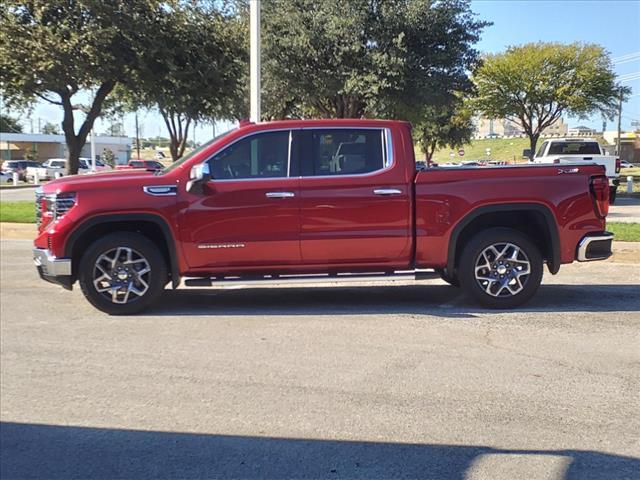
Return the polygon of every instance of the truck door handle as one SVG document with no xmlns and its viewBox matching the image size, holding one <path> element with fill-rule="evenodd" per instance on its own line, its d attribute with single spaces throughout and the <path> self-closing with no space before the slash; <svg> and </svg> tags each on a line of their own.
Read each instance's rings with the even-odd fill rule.
<svg viewBox="0 0 640 480">
<path fill-rule="evenodd" d="M 286 192 L 267 192 L 266 195 L 267 198 L 290 198 L 295 196 L 296 195 L 292 192 L 288 192 L 284 191 Z"/>
<path fill-rule="evenodd" d="M 402 192 L 401 190 L 397 189 L 376 189 L 372 192 L 376 195 L 380 195 L 384 196 L 401 194 Z"/>
</svg>

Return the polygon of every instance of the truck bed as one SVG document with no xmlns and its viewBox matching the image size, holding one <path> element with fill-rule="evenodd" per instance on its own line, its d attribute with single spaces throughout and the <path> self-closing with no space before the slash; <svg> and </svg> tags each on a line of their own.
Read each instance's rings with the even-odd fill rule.
<svg viewBox="0 0 640 480">
<path fill-rule="evenodd" d="M 560 263 L 574 262 L 576 245 L 585 234 L 591 231 L 604 229 L 604 220 L 594 219 L 592 198 L 589 193 L 590 176 L 604 174 L 604 167 L 597 165 L 571 164 L 553 165 L 528 165 L 458 168 L 454 169 L 429 169 L 417 172 L 415 179 L 416 242 L 416 265 L 432 265 L 445 267 L 450 259 L 447 255 L 449 245 L 463 217 L 467 223 L 472 221 L 474 215 L 483 213 L 492 205 L 500 205 L 500 213 L 490 215 L 497 218 L 501 215 L 516 215 L 525 206 L 533 206 L 544 215 L 546 211 L 554 217 L 559 229 L 558 235 L 563 239 L 560 252 Z"/>
</svg>

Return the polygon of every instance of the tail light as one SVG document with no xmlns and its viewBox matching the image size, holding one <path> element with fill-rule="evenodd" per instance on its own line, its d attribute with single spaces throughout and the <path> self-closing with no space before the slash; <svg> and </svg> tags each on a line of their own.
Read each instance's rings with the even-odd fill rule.
<svg viewBox="0 0 640 480">
<path fill-rule="evenodd" d="M 609 184 L 606 176 L 595 176 L 591 178 L 590 185 L 590 192 L 593 200 L 595 213 L 598 217 L 603 219 L 607 216 L 609 208 Z"/>
<path fill-rule="evenodd" d="M 620 173 L 621 169 L 621 162 L 620 158 L 616 158 L 615 167 L 615 171 L 616 173 Z"/>
</svg>

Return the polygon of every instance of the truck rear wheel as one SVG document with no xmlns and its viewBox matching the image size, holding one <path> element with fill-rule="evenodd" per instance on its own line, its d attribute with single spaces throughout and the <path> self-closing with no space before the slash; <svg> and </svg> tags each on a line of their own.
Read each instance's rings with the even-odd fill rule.
<svg viewBox="0 0 640 480">
<path fill-rule="evenodd" d="M 84 295 L 91 304 L 100 310 L 111 315 L 122 315 L 138 313 L 154 302 L 162 292 L 167 282 L 167 267 L 164 257 L 156 245 L 146 237 L 140 234 L 131 232 L 118 232 L 102 237 L 91 244 L 81 259 L 78 272 L 79 284 Z"/>
<path fill-rule="evenodd" d="M 507 228 L 491 228 L 476 235 L 464 248 L 457 271 L 462 288 L 468 294 L 482 305 L 491 308 L 511 308 L 524 304 L 534 295 L 540 285 L 543 273 L 543 260 L 538 248 L 526 236 L 515 230 Z"/>
</svg>

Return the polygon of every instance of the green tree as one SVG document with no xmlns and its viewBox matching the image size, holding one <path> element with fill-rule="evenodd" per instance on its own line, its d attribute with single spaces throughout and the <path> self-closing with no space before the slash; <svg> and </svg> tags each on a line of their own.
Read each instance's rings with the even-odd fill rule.
<svg viewBox="0 0 640 480">
<path fill-rule="evenodd" d="M 104 163 L 110 166 L 115 166 L 115 156 L 114 152 L 110 149 L 108 148 L 104 148 L 103 151 L 102 155 L 102 159 Z"/>
<path fill-rule="evenodd" d="M 486 23 L 477 20 L 471 11 L 467 0 L 348 0 L 271 0 L 263 2 L 263 84 L 265 117 L 272 118 L 304 116 L 341 117 L 375 116 L 419 120 L 425 105 L 437 104 L 453 92 L 468 92 L 472 86 L 467 72 L 475 66 L 478 56 L 473 47 Z"/>
<path fill-rule="evenodd" d="M 46 134 L 59 135 L 60 131 L 58 125 L 54 123 L 50 122 L 46 122 L 43 127 L 41 133 Z"/>
<path fill-rule="evenodd" d="M 165 14 L 164 3 L 154 0 L 118 0 L 103 2 L 88 0 L 35 0 L 27 1 L 5 0 L 0 11 L 0 87 L 9 105 L 28 105 L 40 100 L 59 106 L 63 109 L 62 126 L 68 150 L 68 174 L 77 173 L 80 153 L 95 120 L 100 114 L 104 101 L 117 84 L 130 78 L 132 73 L 145 58 L 145 50 L 151 39 L 156 20 Z M 78 94 L 91 92 L 89 104 L 84 106 L 78 104 Z M 74 115 L 78 111 L 85 114 Z"/>
<path fill-rule="evenodd" d="M 425 108 L 421 121 L 413 127 L 413 136 L 419 145 L 425 157 L 425 161 L 430 166 L 435 149 L 445 147 L 458 148 L 469 142 L 473 134 L 474 129 L 471 110 L 465 106 L 461 100 L 457 99 L 447 105 L 441 106 L 429 106 Z"/>
<path fill-rule="evenodd" d="M 229 12 L 216 2 L 184 2 L 171 7 L 169 16 L 158 22 L 155 34 L 156 40 L 147 53 L 148 61 L 136 72 L 132 86 L 122 93 L 123 101 L 129 111 L 140 107 L 157 108 L 163 118 L 169 134 L 169 150 L 174 161 L 182 156 L 187 145 L 190 127 L 196 121 L 213 119 L 239 119 L 247 115 L 245 82 L 248 69 L 248 52 L 246 8 Z"/>
<path fill-rule="evenodd" d="M 474 75 L 478 96 L 475 102 L 477 109 L 490 118 L 509 118 L 518 122 L 529 138 L 532 157 L 542 131 L 556 121 L 564 114 L 581 117 L 598 112 L 608 117 L 613 115 L 619 94 L 628 92 L 616 85 L 614 72 L 607 52 L 600 45 L 577 43 L 570 44 L 548 43 L 533 43 L 520 46 L 509 47 L 506 52 L 487 56 Z"/>
<path fill-rule="evenodd" d="M 22 126 L 16 118 L 0 113 L 0 132 L 13 133 L 22 133 Z"/>
</svg>

